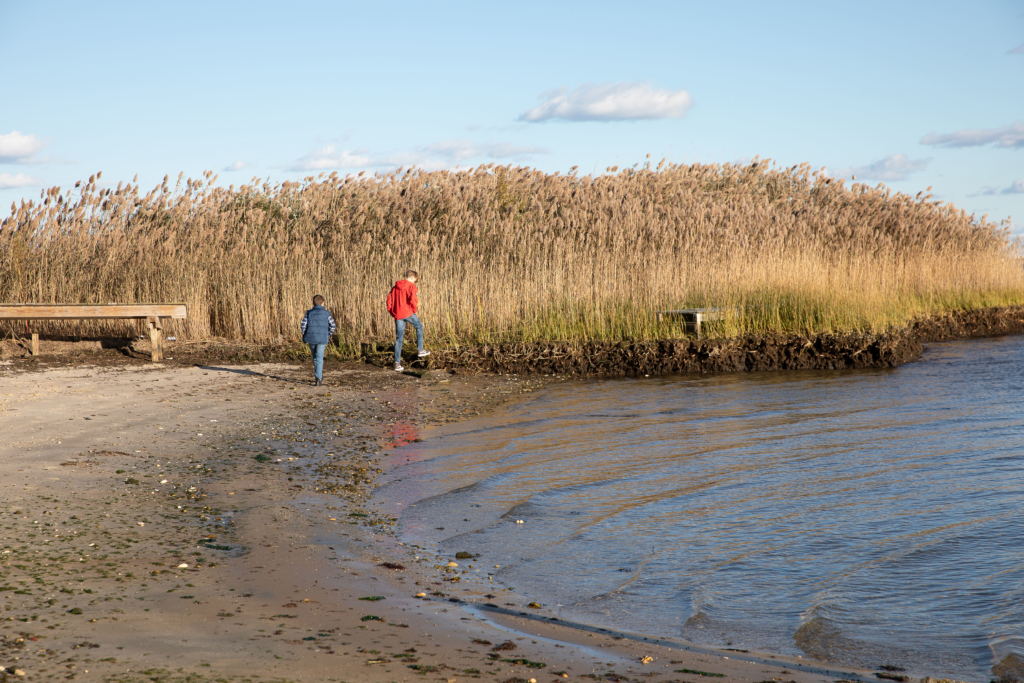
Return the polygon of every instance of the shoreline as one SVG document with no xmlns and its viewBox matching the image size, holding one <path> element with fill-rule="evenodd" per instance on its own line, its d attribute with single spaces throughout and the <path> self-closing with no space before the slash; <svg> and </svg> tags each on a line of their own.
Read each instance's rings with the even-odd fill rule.
<svg viewBox="0 0 1024 683">
<path fill-rule="evenodd" d="M 607 377 L 800 370 L 829 370 L 897 367 L 918 359 L 927 343 L 1024 333 L 1024 305 L 949 312 L 920 319 L 900 330 L 883 333 L 767 334 L 725 338 L 669 338 L 649 341 L 500 343 L 437 350 L 427 359 L 407 358 L 407 372 L 416 375 L 436 369 L 458 374 L 527 375 L 593 377 Z M 28 368 L 40 363 L 120 365 L 130 361 L 149 361 L 149 340 L 90 337 L 81 339 L 43 338 L 40 357 L 30 356 L 28 340 L 0 339 L 0 361 Z M 188 365 L 272 363 L 296 364 L 309 360 L 305 345 L 285 344 L 265 345 L 217 339 L 165 343 L 165 365 Z M 387 370 L 392 366 L 390 344 L 362 343 L 359 358 L 327 357 L 326 369 L 355 369 L 366 365 Z"/>
<path fill-rule="evenodd" d="M 438 359 L 450 367 L 497 374 L 553 374 L 589 377 L 604 376 L 634 376 L 794 370 L 828 370 L 896 367 L 919 359 L 926 343 L 1024 333 L 1024 307 L 1001 307 L 947 313 L 918 320 L 902 330 L 885 334 L 753 335 L 735 338 L 682 339 L 636 342 L 552 342 L 529 344 L 497 344 L 438 354 Z"/>
<path fill-rule="evenodd" d="M 554 379 L 434 374 L 419 378 L 358 366 L 327 370 L 324 387 L 309 386 L 307 366 L 164 367 L 127 360 L 104 367 L 0 368 L 0 404 L 4 442 L 0 464 L 7 490 L 0 518 L 1 660 L 9 680 L 85 679 L 106 681 L 309 680 L 597 680 L 699 681 L 714 673 L 745 681 L 876 680 L 873 673 L 780 656 L 728 653 L 685 643 L 554 622 L 520 595 L 513 609 L 495 608 L 457 596 L 469 590 L 470 567 L 454 568 L 395 539 L 392 519 L 378 518 L 364 506 L 391 447 L 415 441 L 423 430 L 491 410 Z"/>
</svg>

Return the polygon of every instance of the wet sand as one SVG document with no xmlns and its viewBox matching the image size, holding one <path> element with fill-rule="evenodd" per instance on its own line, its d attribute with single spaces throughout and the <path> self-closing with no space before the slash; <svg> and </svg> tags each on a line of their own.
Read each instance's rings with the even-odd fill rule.
<svg viewBox="0 0 1024 683">
<path fill-rule="evenodd" d="M 381 519 L 364 506 L 391 446 L 419 438 L 424 428 L 491 410 L 553 379 L 450 375 L 440 370 L 419 378 L 359 365 L 329 367 L 323 388 L 310 386 L 308 365 L 193 366 L 153 365 L 128 360 L 103 364 L 0 364 L 0 606 L 0 662 L 9 680 L 185 681 L 242 680 L 372 681 L 437 680 L 543 681 L 564 680 L 697 681 L 710 679 L 813 682 L 857 678 L 856 673 L 750 653 L 709 651 L 559 624 L 546 606 L 530 607 L 530 597 L 496 587 L 470 561 L 428 556 L 395 540 L 393 519 Z"/>
</svg>

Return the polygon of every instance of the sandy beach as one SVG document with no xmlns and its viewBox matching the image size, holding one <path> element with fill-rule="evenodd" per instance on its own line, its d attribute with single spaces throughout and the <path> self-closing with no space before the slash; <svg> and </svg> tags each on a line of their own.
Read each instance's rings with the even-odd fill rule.
<svg viewBox="0 0 1024 683">
<path fill-rule="evenodd" d="M 496 584 L 471 560 L 429 556 L 398 541 L 392 531 L 396 520 L 379 518 L 365 505 L 389 448 L 421 438 L 438 425 L 494 410 L 555 378 L 452 374 L 436 369 L 418 378 L 359 364 L 328 364 L 324 387 L 311 387 L 309 366 L 278 364 L 234 365 L 152 364 L 111 351 L 100 354 L 7 361 L 0 365 L 0 427 L 3 498 L 0 523 L 0 661 L 9 680 L 184 681 L 228 680 L 399 681 L 708 680 L 820 682 L 871 676 L 871 672 L 830 670 L 826 665 L 742 652 L 722 652 L 559 623 L 557 612 Z"/>
</svg>

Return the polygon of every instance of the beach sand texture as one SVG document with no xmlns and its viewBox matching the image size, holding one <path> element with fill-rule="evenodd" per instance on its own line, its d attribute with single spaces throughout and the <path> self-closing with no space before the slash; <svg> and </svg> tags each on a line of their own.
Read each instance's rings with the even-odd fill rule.
<svg viewBox="0 0 1024 683">
<path fill-rule="evenodd" d="M 464 377 L 444 374 L 415 378 L 357 365 L 328 371 L 324 387 L 311 387 L 306 366 L 151 366 L 129 359 L 102 366 L 0 364 L 0 554 L 0 661 L 9 680 L 204 681 L 208 680 L 429 681 L 675 680 L 812 681 L 859 678 L 855 672 L 813 670 L 814 663 L 676 648 L 514 616 L 516 611 L 552 617 L 556 613 L 528 608 L 530 597 L 506 590 L 497 601 L 506 614 L 476 609 L 491 588 L 485 578 L 454 583 L 445 558 L 416 558 L 387 531 L 394 520 L 377 519 L 364 508 L 383 450 L 412 437 L 426 425 L 455 420 L 462 414 L 496 409 L 528 387 L 525 381 L 490 376 Z M 427 393 L 440 382 L 458 391 Z"/>
</svg>

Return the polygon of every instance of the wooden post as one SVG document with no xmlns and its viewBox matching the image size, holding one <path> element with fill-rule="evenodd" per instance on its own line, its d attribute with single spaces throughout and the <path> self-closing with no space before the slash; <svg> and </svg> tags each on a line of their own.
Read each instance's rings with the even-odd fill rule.
<svg viewBox="0 0 1024 683">
<path fill-rule="evenodd" d="M 703 314 L 700 312 L 695 313 L 695 327 L 696 336 L 699 340 L 701 336 L 701 327 Z"/>
<path fill-rule="evenodd" d="M 31 335 L 31 356 L 39 356 L 39 337 L 38 333 L 33 332 Z"/>
<path fill-rule="evenodd" d="M 163 347 L 162 326 L 160 316 L 148 318 L 149 331 L 151 344 L 151 360 L 155 362 L 163 361 Z"/>
</svg>

